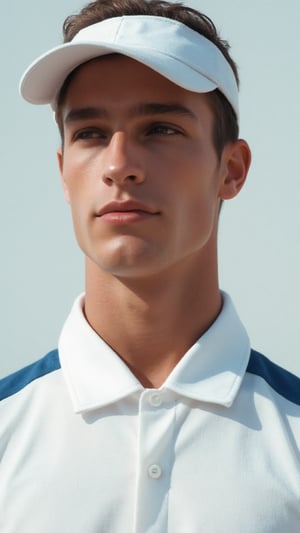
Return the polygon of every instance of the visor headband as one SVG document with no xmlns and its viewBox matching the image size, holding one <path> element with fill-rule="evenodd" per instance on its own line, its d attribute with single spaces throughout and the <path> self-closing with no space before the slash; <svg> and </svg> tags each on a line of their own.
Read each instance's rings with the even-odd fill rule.
<svg viewBox="0 0 300 533">
<path fill-rule="evenodd" d="M 111 18 L 89 26 L 78 32 L 70 43 L 64 44 L 52 49 L 35 60 L 24 73 L 20 83 L 20 92 L 24 99 L 34 104 L 51 104 L 55 110 L 57 97 L 66 78 L 79 65 L 99 56 L 115 53 L 122 54 L 138 61 L 149 67 L 182 88 L 195 92 L 204 93 L 219 89 L 229 102 L 238 117 L 238 87 L 232 68 L 218 47 L 205 37 L 180 22 L 164 17 L 138 15 Z"/>
</svg>

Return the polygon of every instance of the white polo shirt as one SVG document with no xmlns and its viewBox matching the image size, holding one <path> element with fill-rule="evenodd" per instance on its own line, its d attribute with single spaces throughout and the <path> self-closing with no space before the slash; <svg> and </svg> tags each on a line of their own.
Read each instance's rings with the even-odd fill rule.
<svg viewBox="0 0 300 533">
<path fill-rule="evenodd" d="M 211 328 L 193 345 L 159 389 L 145 389 L 116 354 L 89 326 L 82 313 L 82 296 L 77 300 L 63 329 L 59 344 L 59 351 L 53 351 L 38 362 L 0 381 L 0 533 L 296 533 L 300 531 L 300 380 L 250 349 L 248 337 L 228 296 L 224 295 L 223 310 Z"/>
</svg>

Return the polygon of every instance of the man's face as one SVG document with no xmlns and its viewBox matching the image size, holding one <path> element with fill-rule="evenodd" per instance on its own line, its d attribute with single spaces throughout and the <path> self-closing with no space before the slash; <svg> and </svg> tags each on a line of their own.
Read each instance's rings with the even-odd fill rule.
<svg viewBox="0 0 300 533">
<path fill-rule="evenodd" d="M 189 92 L 177 86 L 145 66 L 131 59 L 117 55 L 103 57 L 85 64 L 76 73 L 69 86 L 63 106 L 64 144 L 63 153 L 59 152 L 59 161 L 67 200 L 70 204 L 77 240 L 85 255 L 100 269 L 120 277 L 139 277 L 156 274 L 164 270 L 193 262 L 209 264 L 214 258 L 218 212 L 227 171 L 227 162 L 218 160 L 212 141 L 213 115 L 206 95 Z"/>
</svg>

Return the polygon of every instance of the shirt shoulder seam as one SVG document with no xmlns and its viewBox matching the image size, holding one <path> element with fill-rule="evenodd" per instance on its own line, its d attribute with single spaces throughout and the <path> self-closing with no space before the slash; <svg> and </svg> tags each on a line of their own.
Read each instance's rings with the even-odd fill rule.
<svg viewBox="0 0 300 533">
<path fill-rule="evenodd" d="M 276 392 L 287 400 L 295 404 L 300 406 L 300 378 L 287 370 L 281 367 L 267 358 L 266 356 L 252 349 L 251 352 L 249 361 L 246 372 L 260 377 Z"/>
<path fill-rule="evenodd" d="M 58 351 L 56 348 L 45 355 L 45 356 L 31 364 L 1 379 L 0 380 L 0 401 L 12 396 L 34 381 L 56 370 L 60 369 L 60 364 Z"/>
</svg>

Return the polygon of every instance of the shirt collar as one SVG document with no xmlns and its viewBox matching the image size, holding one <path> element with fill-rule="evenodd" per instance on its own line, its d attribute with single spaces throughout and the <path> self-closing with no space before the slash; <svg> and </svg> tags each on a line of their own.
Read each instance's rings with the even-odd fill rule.
<svg viewBox="0 0 300 533">
<path fill-rule="evenodd" d="M 180 394 L 199 401 L 215 403 L 229 407 L 233 402 L 238 392 L 248 364 L 251 348 L 247 333 L 237 314 L 231 299 L 228 294 L 222 292 L 223 306 L 220 314 L 212 325 L 186 353 L 166 380 L 165 386 Z"/>
<path fill-rule="evenodd" d="M 170 389 L 177 394 L 199 401 L 210 402 L 229 406 L 233 403 L 242 381 L 250 355 L 250 343 L 246 332 L 238 317 L 230 297 L 223 292 L 223 306 L 221 312 L 213 324 L 186 353 L 170 374 L 160 389 Z M 59 341 L 59 353 L 62 371 L 70 393 L 75 412 L 83 412 L 113 403 L 134 393 L 141 392 L 144 388 L 122 360 L 89 325 L 83 313 L 84 294 L 76 299 L 70 314 L 65 323 Z"/>
</svg>

